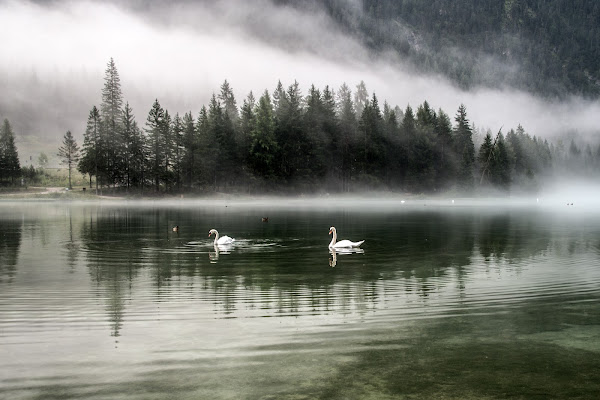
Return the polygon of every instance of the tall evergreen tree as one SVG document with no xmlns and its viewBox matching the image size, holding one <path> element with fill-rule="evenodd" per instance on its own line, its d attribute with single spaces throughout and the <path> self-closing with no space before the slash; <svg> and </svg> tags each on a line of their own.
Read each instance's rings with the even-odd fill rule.
<svg viewBox="0 0 600 400">
<path fill-rule="evenodd" d="M 198 141 L 198 137 L 191 111 L 184 115 L 182 123 L 183 125 L 182 141 L 183 149 L 183 153 L 181 166 L 182 174 L 185 184 L 190 189 L 197 180 L 196 172 L 199 167 L 197 161 Z"/>
<path fill-rule="evenodd" d="M 303 171 L 306 166 L 303 151 L 308 142 L 303 119 L 304 113 L 302 94 L 298 82 L 294 81 L 288 88 L 284 95 L 279 100 L 279 106 L 277 114 L 273 119 L 275 126 L 275 136 L 274 140 L 277 144 L 277 151 L 272 152 L 273 162 L 278 162 L 279 166 L 278 170 L 273 170 L 277 175 L 285 180 L 289 180 L 295 177 L 299 171 Z M 259 123 L 266 123 L 267 115 L 266 103 L 262 104 L 259 102 L 257 112 L 257 119 L 259 118 L 258 111 L 262 113 L 261 118 L 264 118 Z M 264 96 L 269 94 L 265 92 L 262 97 L 264 102 L 268 99 Z M 264 145 L 270 141 L 266 135 Z M 276 148 L 269 147 L 273 150 Z"/>
<path fill-rule="evenodd" d="M 361 116 L 365 107 L 369 101 L 369 95 L 365 84 L 362 80 L 356 87 L 356 91 L 354 95 L 355 112 L 357 116 Z"/>
<path fill-rule="evenodd" d="M 454 131 L 454 137 L 455 149 L 459 162 L 459 167 L 458 171 L 457 182 L 460 188 L 466 190 L 472 189 L 473 185 L 473 172 L 475 157 L 475 153 L 474 144 L 472 138 L 472 130 L 467 118 L 466 107 L 461 103 L 457 112 L 455 119 L 456 125 Z"/>
<path fill-rule="evenodd" d="M 71 131 L 67 131 L 64 136 L 63 140 L 62 145 L 58 150 L 58 156 L 63 164 L 67 165 L 68 171 L 69 189 L 72 189 L 72 168 L 75 166 L 79 159 L 79 148 L 76 141 L 72 135 Z"/>
<path fill-rule="evenodd" d="M 138 125 L 136 120 L 132 122 L 130 141 L 128 148 L 129 154 L 129 176 L 131 185 L 141 188 L 143 194 L 144 187 L 146 183 L 146 172 L 148 169 L 148 161 L 147 159 L 148 149 L 146 141 L 146 137 Z"/>
<path fill-rule="evenodd" d="M 220 92 L 218 98 L 223 106 L 224 110 L 228 115 L 233 124 L 237 124 L 239 113 L 237 107 L 237 103 L 232 89 L 227 80 L 226 79 L 220 88 Z"/>
<path fill-rule="evenodd" d="M 455 161 L 453 157 L 453 150 L 452 125 L 449 116 L 440 108 L 437 113 L 437 116 L 435 128 L 435 143 L 437 156 L 435 161 L 436 179 L 437 179 L 436 186 L 438 188 L 443 188 L 450 185 L 455 179 Z"/>
<path fill-rule="evenodd" d="M 251 135 L 255 122 L 255 117 L 256 101 L 252 91 L 251 90 L 244 101 L 241 109 L 240 124 L 236 141 L 238 148 L 237 150 L 240 155 L 241 153 L 245 159 L 249 152 Z"/>
<path fill-rule="evenodd" d="M 173 150 L 173 171 L 175 180 L 175 184 L 179 192 L 181 190 L 182 182 L 182 171 L 184 150 L 183 139 L 183 131 L 184 129 L 182 120 L 177 112 L 174 118 L 172 124 Z"/>
<path fill-rule="evenodd" d="M 172 127 L 172 120 L 168 110 L 164 110 L 164 119 L 161 128 L 161 132 L 164 155 L 163 161 L 160 168 L 161 170 L 161 178 L 164 183 L 166 191 L 171 191 L 173 184 L 173 170 L 174 148 L 174 143 Z"/>
<path fill-rule="evenodd" d="M 357 133 L 357 121 L 351 91 L 347 85 L 343 83 L 337 92 L 337 113 L 339 121 L 341 157 L 342 183 L 342 191 L 346 192 L 350 190 L 350 182 L 357 171 L 357 167 L 353 155 L 353 149 L 355 144 Z"/>
<path fill-rule="evenodd" d="M 102 140 L 105 145 L 102 149 L 103 157 L 102 171 L 109 183 L 116 183 L 122 180 L 123 159 L 126 152 L 121 132 L 122 120 L 123 97 L 121 90 L 120 78 L 113 59 L 111 58 L 105 71 L 104 86 L 102 90 L 102 100 L 100 108 L 102 119 Z"/>
<path fill-rule="evenodd" d="M 10 179 L 11 183 L 14 183 L 15 178 L 19 177 L 21 171 L 19 159 L 15 141 L 14 133 L 8 119 L 4 119 L 0 134 L 0 181 L 6 178 Z"/>
<path fill-rule="evenodd" d="M 481 146 L 480 147 L 478 155 L 478 160 L 480 168 L 480 184 L 488 183 L 491 181 L 490 177 L 491 173 L 490 173 L 492 161 L 494 142 L 493 144 L 490 132 L 488 131 Z"/>
<path fill-rule="evenodd" d="M 149 113 L 146 121 L 145 128 L 148 140 L 147 142 L 148 148 L 147 152 L 149 165 L 149 171 L 154 183 L 155 191 L 159 191 L 160 185 L 160 180 L 162 176 L 164 162 L 166 157 L 165 154 L 164 132 L 165 118 L 165 112 L 156 98 Z"/>
<path fill-rule="evenodd" d="M 273 114 L 273 109 L 268 91 L 265 91 L 259 100 L 255 114 L 256 116 L 254 127 L 251 133 L 251 139 L 249 161 L 252 170 L 258 175 L 265 178 L 272 178 L 275 173 L 275 157 L 278 150 L 278 147 L 275 135 L 275 124 Z"/>
<path fill-rule="evenodd" d="M 212 185 L 216 188 L 216 170 L 220 154 L 220 148 L 217 140 L 213 133 L 208 115 L 208 111 L 204 105 L 200 111 L 196 125 L 198 133 L 199 148 L 198 157 L 201 161 L 202 165 L 201 172 L 201 182 L 206 185 Z"/>
<path fill-rule="evenodd" d="M 83 149 L 83 153 L 78 165 L 78 168 L 81 173 L 89 175 L 90 183 L 90 189 L 92 186 L 92 176 L 95 177 L 95 182 L 96 194 L 98 193 L 99 179 L 99 168 L 101 164 L 101 145 L 100 128 L 101 122 L 100 113 L 96 106 L 93 106 L 89 114 L 84 135 Z"/>
</svg>

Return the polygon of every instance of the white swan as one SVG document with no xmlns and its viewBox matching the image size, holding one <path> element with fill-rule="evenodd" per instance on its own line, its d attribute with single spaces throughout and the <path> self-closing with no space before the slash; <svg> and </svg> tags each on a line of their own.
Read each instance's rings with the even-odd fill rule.
<svg viewBox="0 0 600 400">
<path fill-rule="evenodd" d="M 215 229 L 211 229 L 208 234 L 209 238 L 212 234 L 215 234 L 214 245 L 222 245 L 231 244 L 236 240 L 226 235 L 220 237 L 218 231 Z"/>
<path fill-rule="evenodd" d="M 337 233 L 336 228 L 332 226 L 330 229 L 329 234 L 333 234 L 332 240 L 331 241 L 329 245 L 329 248 L 348 248 L 359 247 L 364 241 L 364 240 L 356 242 L 353 242 L 349 240 L 343 240 L 337 241 Z"/>
</svg>

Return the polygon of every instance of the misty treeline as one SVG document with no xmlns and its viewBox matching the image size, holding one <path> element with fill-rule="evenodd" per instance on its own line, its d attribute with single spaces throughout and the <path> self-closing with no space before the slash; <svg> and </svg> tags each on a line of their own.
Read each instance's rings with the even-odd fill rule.
<svg viewBox="0 0 600 400">
<path fill-rule="evenodd" d="M 278 3 L 297 8 L 316 7 L 325 11 L 346 34 L 355 37 L 375 52 L 394 52 L 423 72 L 442 74 L 466 89 L 479 86 L 498 87 L 510 86 L 531 92 L 552 96 L 564 96 L 568 94 L 578 94 L 596 98 L 600 92 L 600 2 L 593 0 L 429 0 L 365 0 L 350 8 L 347 2 L 336 0 L 318 0 L 299 2 L 288 0 L 275 0 Z"/>
<path fill-rule="evenodd" d="M 508 191 L 513 183 L 533 189 L 537 188 L 539 177 L 552 172 L 553 159 L 570 160 L 576 153 L 531 136 L 520 126 L 506 134 L 486 132 L 477 148 L 474 142 L 474 130 L 467 116 L 466 106 L 461 105 L 453 118 L 440 109 L 436 111 L 426 101 L 413 110 L 409 104 L 404 110 L 379 101 L 375 94 L 370 95 L 363 81 L 352 91 L 345 83 L 336 91 L 327 86 L 321 90 L 312 85 L 304 95 L 297 81 L 286 87 L 279 81 L 272 94 L 266 89 L 257 99 L 251 91 L 239 106 L 229 83 L 224 81 L 218 93 L 196 114 L 173 115 L 155 100 L 142 125 L 138 123 L 130 106 L 123 99 L 118 71 L 112 58 L 106 68 L 100 108 L 93 106 L 89 112 L 78 170 L 94 179 L 97 185 L 169 193 L 194 190 L 251 192 L 345 192 L 372 189 L 386 189 L 428 193 L 453 189 L 467 191 L 480 187 L 492 187 Z M 597 159 L 599 148 L 592 158 Z"/>
</svg>

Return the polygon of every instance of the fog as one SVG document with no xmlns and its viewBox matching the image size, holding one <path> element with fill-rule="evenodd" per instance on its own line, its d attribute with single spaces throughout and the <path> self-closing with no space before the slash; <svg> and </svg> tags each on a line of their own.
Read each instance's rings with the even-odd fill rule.
<svg viewBox="0 0 600 400">
<path fill-rule="evenodd" d="M 70 130 L 81 140 L 89 110 L 100 103 L 106 64 L 113 56 L 120 76 L 124 98 L 132 106 L 137 120 L 142 127 L 155 97 L 172 114 L 191 111 L 195 117 L 226 78 L 232 86 L 239 106 L 251 89 L 257 96 L 267 88 L 271 93 L 280 79 L 285 87 L 297 80 L 305 95 L 311 83 L 322 89 L 326 84 L 335 89 L 345 82 L 353 89 L 363 79 L 370 94 L 376 93 L 381 103 L 385 100 L 404 109 L 408 103 L 415 108 L 426 99 L 434 109 L 441 108 L 452 117 L 461 103 L 466 105 L 469 119 L 479 128 L 488 128 L 495 132 L 501 127 L 506 131 L 521 124 L 529 134 L 553 139 L 567 130 L 590 136 L 598 131 L 597 117 L 600 113 L 600 102 L 573 97 L 560 102 L 552 102 L 510 89 L 496 90 L 481 88 L 466 92 L 457 88 L 442 77 L 418 75 L 392 53 L 375 57 L 356 41 L 341 33 L 319 8 L 301 11 L 274 5 L 267 0 L 196 3 L 182 0 L 174 2 L 131 2 L 65 1 L 57 0 L 48 2 L 0 1 L 0 34 L 4 39 L 0 59 L 0 118 L 9 118 L 15 129 L 21 158 L 36 157 L 40 151 L 60 142 L 65 131 Z M 348 2 L 353 12 L 360 12 L 360 1 Z"/>
</svg>

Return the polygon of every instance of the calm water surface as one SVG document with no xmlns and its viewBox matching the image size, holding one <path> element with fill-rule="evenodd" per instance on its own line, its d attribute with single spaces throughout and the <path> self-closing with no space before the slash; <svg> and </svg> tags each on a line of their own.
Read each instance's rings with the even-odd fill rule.
<svg viewBox="0 0 600 400">
<path fill-rule="evenodd" d="M 251 202 L 222 201 L 172 204 L 156 203 L 104 203 L 0 202 L 0 399 L 415 399 L 452 398 L 597 399 L 600 393 L 600 212 L 568 206 L 458 204 L 381 201 L 321 205 L 299 201 Z M 336 225 L 340 239 L 366 240 L 361 252 L 330 254 L 328 229 Z M 237 239 L 234 246 L 216 249 L 207 235 L 211 227 Z"/>
</svg>

